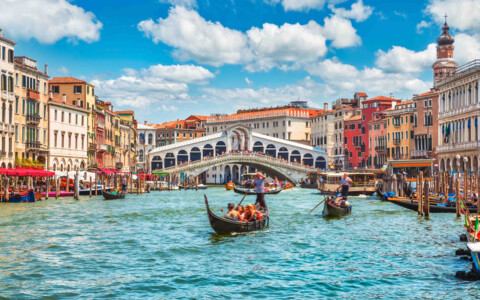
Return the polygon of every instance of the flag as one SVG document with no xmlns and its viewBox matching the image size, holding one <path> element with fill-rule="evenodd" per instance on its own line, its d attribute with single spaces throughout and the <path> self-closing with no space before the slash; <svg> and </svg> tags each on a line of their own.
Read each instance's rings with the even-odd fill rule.
<svg viewBox="0 0 480 300">
<path fill-rule="evenodd" d="M 469 226 L 469 222 L 467 217 L 464 218 L 465 222 L 465 228 L 468 228 Z"/>
<path fill-rule="evenodd" d="M 478 214 L 476 217 L 475 228 L 475 232 L 478 232 L 479 228 L 479 223 Z"/>
</svg>

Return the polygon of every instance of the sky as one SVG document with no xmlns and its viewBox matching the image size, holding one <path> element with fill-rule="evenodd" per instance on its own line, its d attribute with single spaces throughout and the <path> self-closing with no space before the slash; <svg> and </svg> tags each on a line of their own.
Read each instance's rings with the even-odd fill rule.
<svg viewBox="0 0 480 300">
<path fill-rule="evenodd" d="M 440 34 L 446 12 L 451 33 L 455 38 L 455 59 L 459 65 L 480 57 L 480 19 L 472 12 L 480 10 L 480 0 L 407 0 L 401 1 L 367 0 L 98 0 L 0 0 L 0 26 L 7 37 L 17 42 L 14 54 L 36 59 L 40 70 L 47 63 L 49 76 L 70 76 L 86 80 L 96 86 L 96 94 L 103 100 L 112 102 L 115 110 L 134 110 L 137 120 L 158 123 L 185 118 L 192 114 L 234 113 L 237 109 L 283 105 L 298 99 L 308 101 L 311 107 L 323 108 L 323 103 L 331 103 L 339 98 L 351 98 L 356 91 L 364 91 L 371 97 L 382 95 L 406 99 L 429 90 L 432 86 L 432 65 L 436 58 L 435 40 Z"/>
</svg>

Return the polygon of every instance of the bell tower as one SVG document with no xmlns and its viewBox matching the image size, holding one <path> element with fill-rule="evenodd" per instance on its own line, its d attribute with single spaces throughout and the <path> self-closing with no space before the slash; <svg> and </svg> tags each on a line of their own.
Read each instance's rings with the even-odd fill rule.
<svg viewBox="0 0 480 300">
<path fill-rule="evenodd" d="M 434 84 L 454 74 L 455 70 L 458 66 L 454 60 L 454 39 L 449 33 L 449 27 L 447 23 L 447 15 L 445 15 L 445 22 L 442 28 L 442 33 L 437 39 L 437 58 L 436 62 L 432 65 L 434 76 Z"/>
</svg>

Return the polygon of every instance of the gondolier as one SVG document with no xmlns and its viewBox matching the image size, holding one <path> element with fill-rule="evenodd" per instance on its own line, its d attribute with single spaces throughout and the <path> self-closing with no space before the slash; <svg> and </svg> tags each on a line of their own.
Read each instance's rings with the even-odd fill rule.
<svg viewBox="0 0 480 300">
<path fill-rule="evenodd" d="M 253 187 L 256 194 L 257 194 L 256 205 L 259 204 L 262 209 L 266 211 L 267 208 L 264 197 L 265 195 L 265 188 L 264 184 L 266 177 L 267 176 L 265 176 L 259 172 L 257 172 L 257 176 L 255 180 L 253 181 L 252 186 Z"/>
<path fill-rule="evenodd" d="M 342 197 L 346 197 L 348 196 L 349 186 L 350 188 L 350 183 L 353 182 L 351 178 L 349 177 L 348 177 L 347 173 L 344 173 L 344 175 L 341 179 L 341 193 Z"/>
</svg>

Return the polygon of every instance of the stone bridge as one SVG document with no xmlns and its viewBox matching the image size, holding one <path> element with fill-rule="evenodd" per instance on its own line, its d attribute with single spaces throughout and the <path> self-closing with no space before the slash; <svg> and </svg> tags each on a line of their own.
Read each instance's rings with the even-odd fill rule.
<svg viewBox="0 0 480 300">
<path fill-rule="evenodd" d="M 299 182 L 309 172 L 316 172 L 318 170 L 312 166 L 305 165 L 280 159 L 257 153 L 236 153 L 234 152 L 221 155 L 214 156 L 191 162 L 166 168 L 161 171 L 169 172 L 169 175 L 176 175 L 181 173 L 185 173 L 193 176 L 197 176 L 215 166 L 231 164 L 244 164 L 262 170 L 271 177 L 277 176 L 281 181 L 286 179 L 292 182 Z"/>
<path fill-rule="evenodd" d="M 307 145 L 261 134 L 255 132 L 248 126 L 238 124 L 228 127 L 224 131 L 199 138 L 156 148 L 146 154 L 146 161 L 150 171 L 157 170 L 168 170 L 188 168 L 187 165 L 196 167 L 187 171 L 198 174 L 219 165 L 234 163 L 239 163 L 263 170 L 270 168 L 265 161 L 278 163 L 277 169 L 268 169 L 277 174 L 283 174 L 279 177 L 286 178 L 296 177 L 302 173 L 304 178 L 308 171 L 327 168 L 328 155 L 324 150 Z M 256 153 L 259 155 L 229 155 L 234 152 L 251 153 Z M 283 168 L 278 167 L 283 163 Z M 209 160 L 209 163 L 202 163 Z M 209 159 L 218 157 L 218 159 Z"/>
</svg>

